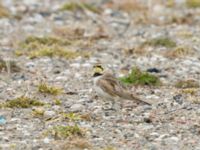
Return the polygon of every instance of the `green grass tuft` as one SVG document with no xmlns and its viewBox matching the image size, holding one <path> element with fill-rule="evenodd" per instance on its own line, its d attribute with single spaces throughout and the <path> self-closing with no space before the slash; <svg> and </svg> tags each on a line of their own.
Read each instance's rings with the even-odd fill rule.
<svg viewBox="0 0 200 150">
<path fill-rule="evenodd" d="M 84 135 L 82 130 L 78 125 L 74 125 L 72 126 L 56 126 L 49 130 L 48 129 L 48 133 L 54 137 L 54 138 L 59 139 L 65 139 L 70 136 L 78 136 L 82 137 Z"/>
<path fill-rule="evenodd" d="M 10 100 L 4 103 L 0 104 L 2 107 L 15 108 L 28 108 L 34 106 L 43 106 L 44 104 L 44 103 L 38 100 L 32 99 L 24 96 L 20 96 L 22 97 L 19 97 L 15 99 Z"/>
<path fill-rule="evenodd" d="M 44 83 L 42 83 L 38 85 L 38 90 L 39 92 L 53 95 L 58 95 L 62 93 L 64 91 L 60 88 L 55 87 L 51 86 L 50 86 Z"/>
<path fill-rule="evenodd" d="M 61 105 L 62 103 L 63 102 L 59 99 L 56 99 L 53 101 L 55 105 Z"/>
<path fill-rule="evenodd" d="M 128 76 L 120 78 L 121 81 L 126 84 L 142 85 L 156 86 L 161 85 L 161 82 L 158 77 L 157 77 L 146 72 L 142 72 L 139 68 L 135 67 L 136 68 L 133 68 L 131 72 Z"/>
<path fill-rule="evenodd" d="M 14 51 L 17 56 L 26 55 L 30 57 L 31 59 L 45 56 L 50 57 L 60 57 L 68 59 L 73 59 L 79 56 L 87 57 L 91 56 L 89 52 L 83 52 L 73 51 L 66 48 L 68 46 L 72 44 L 72 41 L 66 40 L 66 39 L 51 37 L 39 37 L 31 36 L 29 37 L 19 44 L 19 46 L 18 50 Z"/>
<path fill-rule="evenodd" d="M 74 122 L 72 121 L 76 121 L 81 120 L 81 116 L 72 112 L 70 113 L 64 113 L 63 116 L 64 118 L 69 119 L 67 120 Z"/>
<path fill-rule="evenodd" d="M 176 46 L 176 42 L 175 42 L 171 39 L 167 37 L 157 37 L 159 38 L 155 38 L 145 42 L 142 44 L 144 45 L 159 46 L 167 47 L 168 48 L 172 48 Z"/>
</svg>

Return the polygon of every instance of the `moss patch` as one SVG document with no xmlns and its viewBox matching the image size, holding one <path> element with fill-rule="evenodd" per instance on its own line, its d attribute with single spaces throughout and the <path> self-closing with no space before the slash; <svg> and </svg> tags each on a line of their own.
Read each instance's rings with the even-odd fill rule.
<svg viewBox="0 0 200 150">
<path fill-rule="evenodd" d="M 69 3 L 67 3 L 62 6 L 60 10 L 64 11 L 68 10 L 66 11 L 76 11 L 81 10 L 79 11 L 88 10 L 95 13 L 100 13 L 100 9 L 93 5 L 88 3 L 83 3 L 79 2 L 81 3 L 71 2 Z"/>
<path fill-rule="evenodd" d="M 186 0 L 186 3 L 187 7 L 192 8 L 199 8 L 200 6 L 200 1 L 198 0 Z"/>
<path fill-rule="evenodd" d="M 130 84 L 139 85 L 143 85 L 156 86 L 161 85 L 161 82 L 158 77 L 157 77 L 146 72 L 142 72 L 139 68 L 136 67 L 132 69 L 130 74 L 128 76 L 120 78 L 120 79 L 123 83 Z"/>
<path fill-rule="evenodd" d="M 23 96 L 19 97 L 15 99 L 9 100 L 7 102 L 3 103 L 0 104 L 1 106 L 1 107 L 16 108 L 28 108 L 34 106 L 43 106 L 44 104 L 44 103 L 38 100 L 33 99 Z"/>
<path fill-rule="evenodd" d="M 175 87 L 178 88 L 199 88 L 200 86 L 198 82 L 194 80 L 179 80 L 181 81 L 177 81 L 175 84 Z"/>
<path fill-rule="evenodd" d="M 74 126 L 56 126 L 49 130 L 48 129 L 48 133 L 54 137 L 54 138 L 59 139 L 65 139 L 70 136 L 78 136 L 82 137 L 84 134 L 81 128 L 77 125 L 72 125 Z"/>
<path fill-rule="evenodd" d="M 38 85 L 38 90 L 39 92 L 53 95 L 58 95 L 62 93 L 64 91 L 60 88 L 55 87 L 51 86 L 50 86 L 44 83 L 40 83 L 42 84 Z"/>
<path fill-rule="evenodd" d="M 157 37 L 159 38 L 155 38 L 150 40 L 143 43 L 142 45 L 146 45 L 157 46 L 164 46 L 162 47 L 172 48 L 176 46 L 176 42 L 175 42 L 171 39 L 167 37 Z"/>
</svg>

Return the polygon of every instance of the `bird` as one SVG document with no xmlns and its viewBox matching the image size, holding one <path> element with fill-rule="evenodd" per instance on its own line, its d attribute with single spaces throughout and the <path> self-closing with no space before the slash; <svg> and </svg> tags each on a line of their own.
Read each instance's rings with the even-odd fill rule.
<svg viewBox="0 0 200 150">
<path fill-rule="evenodd" d="M 107 100 L 132 100 L 135 102 L 139 102 L 144 104 L 151 105 L 151 103 L 141 99 L 136 96 L 125 88 L 125 87 L 111 72 L 105 71 L 104 72 L 104 68 L 100 65 L 94 65 L 93 68 L 94 72 L 93 75 L 94 80 L 93 78 L 94 90 L 96 91 L 97 95 Z"/>
</svg>

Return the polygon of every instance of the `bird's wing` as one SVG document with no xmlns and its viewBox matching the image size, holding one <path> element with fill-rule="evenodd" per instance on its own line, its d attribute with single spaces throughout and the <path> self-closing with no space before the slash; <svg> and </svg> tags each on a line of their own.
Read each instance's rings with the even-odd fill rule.
<svg viewBox="0 0 200 150">
<path fill-rule="evenodd" d="M 115 78 L 111 77 L 104 77 L 100 79 L 99 79 L 97 83 L 101 88 L 102 86 L 102 90 L 106 92 L 115 97 L 117 96 L 121 97 L 121 94 L 119 94 L 123 92 L 123 90 L 119 83 Z"/>
<path fill-rule="evenodd" d="M 125 89 L 122 85 L 112 74 L 108 73 L 106 74 L 105 74 L 98 80 L 96 84 L 101 87 L 103 91 L 109 94 L 114 97 L 119 97 L 123 99 L 132 100 L 139 101 L 137 102 L 142 102 L 148 104 L 152 105 L 150 104 L 152 103 L 147 102 L 143 100 L 142 100 L 131 93 Z"/>
<path fill-rule="evenodd" d="M 104 91 L 115 97 L 117 97 L 117 96 L 128 100 L 132 100 L 139 101 L 144 103 L 152 105 L 150 104 L 152 103 L 147 102 L 143 100 L 142 100 L 136 96 L 129 92 L 124 89 L 124 88 L 118 80 L 113 77 L 109 76 L 102 78 L 99 80 L 99 85 L 100 83 L 103 90 Z"/>
</svg>

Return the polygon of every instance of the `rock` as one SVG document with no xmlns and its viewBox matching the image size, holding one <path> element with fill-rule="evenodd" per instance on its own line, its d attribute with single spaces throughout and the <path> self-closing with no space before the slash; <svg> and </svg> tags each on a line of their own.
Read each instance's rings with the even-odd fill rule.
<svg viewBox="0 0 200 150">
<path fill-rule="evenodd" d="M 71 111 L 74 112 L 78 112 L 83 110 L 84 108 L 85 107 L 81 104 L 73 104 L 70 108 Z"/>
<path fill-rule="evenodd" d="M 160 69 L 154 68 L 151 68 L 147 69 L 147 72 L 154 73 L 160 73 L 162 71 Z"/>
<path fill-rule="evenodd" d="M 50 139 L 48 138 L 46 138 L 43 140 L 45 144 L 48 144 L 50 141 Z"/>
<path fill-rule="evenodd" d="M 44 113 L 44 117 L 49 118 L 51 118 L 55 116 L 57 114 L 53 111 L 45 111 Z"/>
</svg>

